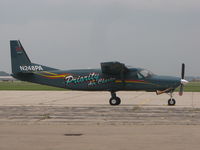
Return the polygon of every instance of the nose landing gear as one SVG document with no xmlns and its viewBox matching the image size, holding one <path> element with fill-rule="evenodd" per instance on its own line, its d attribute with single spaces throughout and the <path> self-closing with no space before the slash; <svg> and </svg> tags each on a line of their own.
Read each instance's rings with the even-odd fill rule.
<svg viewBox="0 0 200 150">
<path fill-rule="evenodd" d="M 174 106 L 176 104 L 176 100 L 174 99 L 172 93 L 173 95 L 173 91 L 170 91 L 169 96 L 170 94 L 170 99 L 168 101 L 168 105 L 170 106 Z"/>
<path fill-rule="evenodd" d="M 117 97 L 115 92 L 111 92 L 111 96 L 110 101 L 109 100 L 110 105 L 119 105 L 121 103 L 121 99 L 118 97 Z"/>
</svg>

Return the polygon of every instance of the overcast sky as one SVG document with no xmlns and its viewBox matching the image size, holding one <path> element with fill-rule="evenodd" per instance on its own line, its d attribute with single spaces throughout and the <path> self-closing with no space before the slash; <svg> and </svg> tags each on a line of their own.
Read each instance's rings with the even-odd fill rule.
<svg viewBox="0 0 200 150">
<path fill-rule="evenodd" d="M 10 61 L 10 55 L 9 40 L 20 39 L 32 62 L 38 63 L 49 66 L 62 69 L 92 68 L 96 68 L 100 67 L 100 62 L 107 61 L 119 61 L 124 63 L 129 66 L 146 68 L 158 74 L 171 75 L 180 76 L 181 66 L 182 61 L 186 64 L 186 75 L 200 76 L 200 0 L 0 0 L 0 70 L 11 72 Z"/>
</svg>

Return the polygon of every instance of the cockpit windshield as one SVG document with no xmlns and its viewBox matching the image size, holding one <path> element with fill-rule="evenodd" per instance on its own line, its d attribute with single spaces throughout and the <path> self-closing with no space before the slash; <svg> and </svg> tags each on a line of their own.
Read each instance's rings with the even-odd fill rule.
<svg viewBox="0 0 200 150">
<path fill-rule="evenodd" d="M 154 74 L 151 72 L 147 70 L 143 69 L 138 72 L 138 77 L 139 79 L 143 78 L 147 78 L 152 76 Z"/>
</svg>

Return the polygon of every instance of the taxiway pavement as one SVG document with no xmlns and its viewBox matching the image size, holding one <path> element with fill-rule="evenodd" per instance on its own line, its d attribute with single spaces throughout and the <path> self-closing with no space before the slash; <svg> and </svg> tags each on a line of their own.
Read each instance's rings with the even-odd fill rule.
<svg viewBox="0 0 200 150">
<path fill-rule="evenodd" d="M 0 106 L 50 106 L 48 105 L 55 106 L 87 106 L 85 105 L 92 106 L 102 107 L 105 106 L 109 106 L 110 93 L 108 92 L 91 92 L 71 91 L 0 91 Z M 151 106 L 167 106 L 167 101 L 169 98 L 168 94 L 156 95 L 155 93 L 149 92 L 117 92 L 117 96 L 121 98 L 122 102 L 120 106 L 130 106 L 139 105 L 146 106 L 144 105 Z M 200 108 L 200 93 L 196 92 L 185 92 L 183 96 L 179 96 L 178 93 L 174 93 L 174 99 L 175 97 L 177 103 L 176 104 L 177 107 L 193 107 Z"/>
<path fill-rule="evenodd" d="M 0 91 L 0 150 L 7 150 L 13 149 L 18 150 L 24 149 L 35 150 L 57 149 L 83 150 L 123 150 L 142 149 L 155 150 L 160 149 L 164 150 L 173 149 L 182 150 L 191 149 L 195 150 L 200 148 L 200 103 L 199 101 L 200 93 L 186 92 L 180 98 L 176 92 L 173 97 L 177 100 L 176 106 L 167 106 L 168 95 L 164 94 L 158 96 L 154 93 L 140 92 L 118 92 L 117 94 L 122 100 L 121 106 L 110 106 L 108 101 L 110 97 L 110 93 L 106 92 L 90 92 L 68 91 Z"/>
</svg>

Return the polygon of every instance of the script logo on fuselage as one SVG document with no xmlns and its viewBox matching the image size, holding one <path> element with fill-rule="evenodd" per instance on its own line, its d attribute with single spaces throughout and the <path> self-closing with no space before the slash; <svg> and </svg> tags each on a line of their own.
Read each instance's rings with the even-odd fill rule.
<svg viewBox="0 0 200 150">
<path fill-rule="evenodd" d="M 35 66 L 19 66 L 21 71 L 43 71 L 43 70 L 42 66 L 38 65 L 33 65 Z"/>
<path fill-rule="evenodd" d="M 75 85 L 84 84 L 82 83 L 87 83 L 89 87 L 90 86 L 95 86 L 103 84 L 106 84 L 114 81 L 116 79 L 114 78 L 102 78 L 99 73 L 89 73 L 89 74 L 81 76 L 82 75 L 78 76 L 80 75 L 77 76 L 69 75 L 65 77 L 65 81 L 66 85 L 71 85 L 71 84 Z"/>
</svg>

